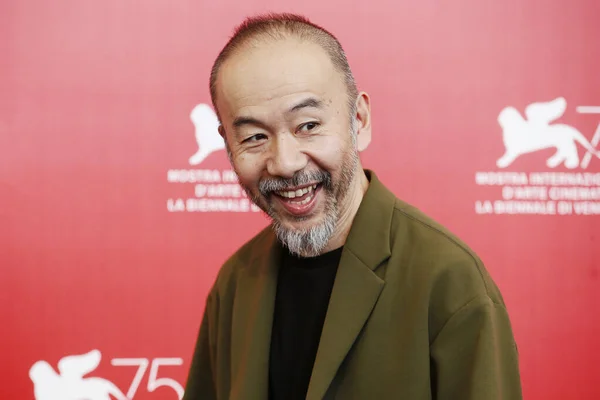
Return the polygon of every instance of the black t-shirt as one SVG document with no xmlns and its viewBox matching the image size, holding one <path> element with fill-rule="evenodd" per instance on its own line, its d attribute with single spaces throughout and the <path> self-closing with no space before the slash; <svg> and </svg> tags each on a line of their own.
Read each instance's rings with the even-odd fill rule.
<svg viewBox="0 0 600 400">
<path fill-rule="evenodd" d="M 342 252 L 342 247 L 319 256 L 310 258 L 301 258 L 285 252 L 279 273 L 271 338 L 269 376 L 269 400 L 286 400 L 305 399 L 315 359 L 335 277 Z"/>
</svg>

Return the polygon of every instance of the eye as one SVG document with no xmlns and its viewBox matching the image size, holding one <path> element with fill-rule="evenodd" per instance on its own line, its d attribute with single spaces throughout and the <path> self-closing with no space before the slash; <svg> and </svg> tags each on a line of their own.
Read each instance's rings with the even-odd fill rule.
<svg viewBox="0 0 600 400">
<path fill-rule="evenodd" d="M 246 143 L 250 144 L 258 142 L 264 139 L 266 139 L 266 135 L 264 134 L 257 134 L 252 136 L 251 136 L 243 140 L 242 143 Z"/>
<path fill-rule="evenodd" d="M 319 125 L 319 123 L 312 121 L 314 122 L 308 122 L 301 125 L 299 127 L 298 131 L 304 132 L 308 132 L 312 131 L 318 127 Z"/>
</svg>

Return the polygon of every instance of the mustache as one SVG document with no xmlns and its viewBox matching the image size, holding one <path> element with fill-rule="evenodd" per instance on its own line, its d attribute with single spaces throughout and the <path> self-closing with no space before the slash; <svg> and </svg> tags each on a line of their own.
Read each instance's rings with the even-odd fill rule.
<svg viewBox="0 0 600 400">
<path fill-rule="evenodd" d="M 295 173 L 293 177 L 289 179 L 270 177 L 261 179 L 258 186 L 260 192 L 263 196 L 267 196 L 272 192 L 286 190 L 290 188 L 311 184 L 320 183 L 327 189 L 331 189 L 331 174 L 328 172 L 320 170 L 316 170 L 314 171 L 299 171 Z"/>
</svg>

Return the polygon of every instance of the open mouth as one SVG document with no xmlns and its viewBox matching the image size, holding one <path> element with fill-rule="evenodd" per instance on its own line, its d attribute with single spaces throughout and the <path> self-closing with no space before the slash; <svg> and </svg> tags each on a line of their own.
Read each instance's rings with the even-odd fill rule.
<svg viewBox="0 0 600 400">
<path fill-rule="evenodd" d="M 301 215 L 309 213 L 314 207 L 319 193 L 322 186 L 321 183 L 317 183 L 297 188 L 278 191 L 273 192 L 276 198 L 285 208 L 289 213 L 296 215 Z"/>
</svg>

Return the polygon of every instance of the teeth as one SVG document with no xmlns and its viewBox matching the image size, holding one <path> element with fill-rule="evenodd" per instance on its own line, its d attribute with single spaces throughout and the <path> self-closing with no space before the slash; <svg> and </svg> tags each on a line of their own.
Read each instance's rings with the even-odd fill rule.
<svg viewBox="0 0 600 400">
<path fill-rule="evenodd" d="M 307 204 L 312 198 L 314 196 L 308 196 L 308 197 L 301 201 L 295 202 L 291 202 L 293 203 L 301 205 Z"/>
<path fill-rule="evenodd" d="M 276 193 L 281 196 L 287 198 L 294 198 L 303 196 L 304 194 L 311 193 L 317 186 L 317 184 L 314 185 L 293 191 L 277 191 Z"/>
</svg>

